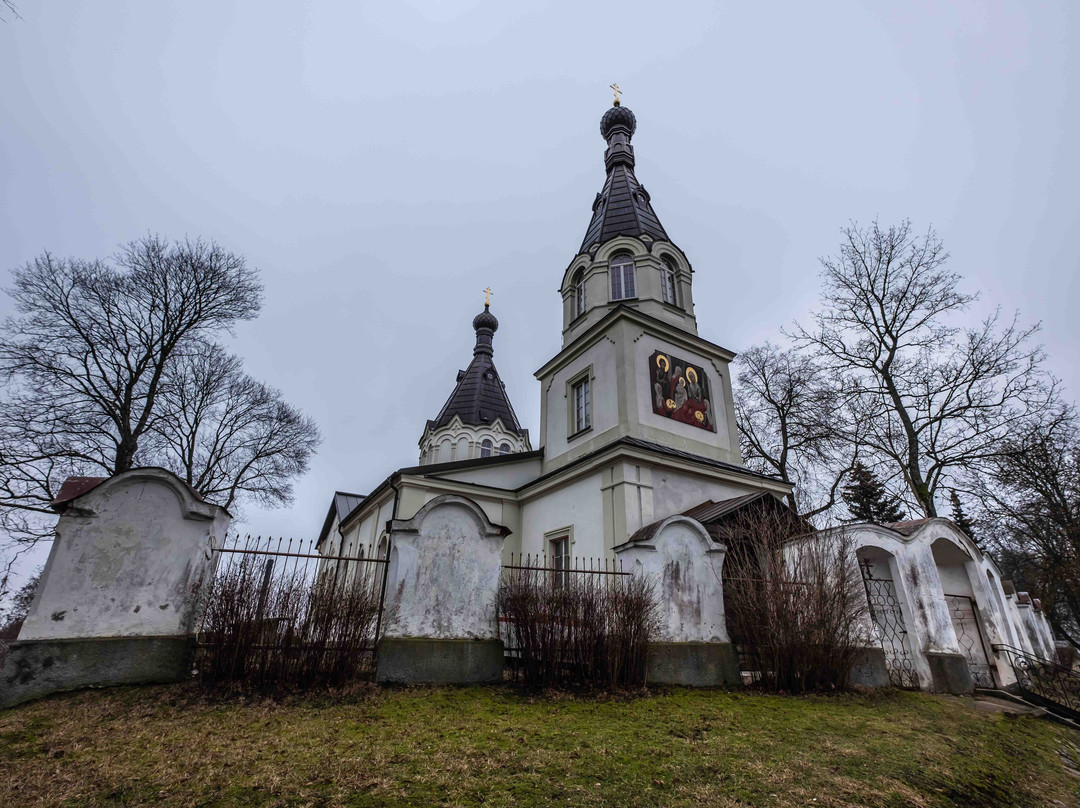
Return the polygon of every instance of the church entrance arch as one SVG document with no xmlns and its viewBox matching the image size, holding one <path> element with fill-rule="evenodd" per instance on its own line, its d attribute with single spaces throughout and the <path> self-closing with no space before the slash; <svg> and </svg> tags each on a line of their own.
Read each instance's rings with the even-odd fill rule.
<svg viewBox="0 0 1080 808">
<path fill-rule="evenodd" d="M 918 689 L 920 685 L 911 637 L 907 629 L 902 606 L 892 571 L 894 561 L 892 555 L 883 549 L 875 547 L 862 547 L 857 552 L 858 559 L 875 634 L 883 650 L 890 683 L 897 688 Z"/>
</svg>

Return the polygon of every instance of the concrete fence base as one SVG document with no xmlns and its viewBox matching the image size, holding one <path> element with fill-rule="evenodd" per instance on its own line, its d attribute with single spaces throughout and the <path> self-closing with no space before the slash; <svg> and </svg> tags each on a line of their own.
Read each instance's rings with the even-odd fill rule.
<svg viewBox="0 0 1080 808">
<path fill-rule="evenodd" d="M 708 642 L 657 642 L 649 645 L 647 680 L 650 684 L 666 684 L 696 687 L 741 686 L 742 680 L 736 650 L 732 643 Z"/>
<path fill-rule="evenodd" d="M 414 638 L 382 638 L 378 652 L 376 670 L 376 681 L 382 683 L 476 684 L 493 683 L 503 680 L 504 651 L 502 640 L 440 639 Z"/>
<path fill-rule="evenodd" d="M 190 677 L 194 643 L 190 636 L 87 638 L 19 641 L 13 644 L 0 675 L 0 707 L 5 707 L 45 696 L 52 692 L 97 686 L 113 686 L 125 684 L 164 683 L 181 681 Z"/>
<path fill-rule="evenodd" d="M 869 688 L 886 688 L 891 686 L 884 650 L 878 646 L 859 649 L 851 667 L 849 682 L 853 686 Z"/>
<path fill-rule="evenodd" d="M 969 694 L 974 692 L 974 682 L 966 658 L 961 654 L 926 652 L 925 656 L 929 664 L 931 675 L 931 690 L 938 693 L 959 694 Z"/>
</svg>

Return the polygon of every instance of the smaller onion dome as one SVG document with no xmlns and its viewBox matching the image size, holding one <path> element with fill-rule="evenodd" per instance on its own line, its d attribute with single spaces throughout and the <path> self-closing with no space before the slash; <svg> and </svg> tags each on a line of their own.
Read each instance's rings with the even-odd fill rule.
<svg viewBox="0 0 1080 808">
<path fill-rule="evenodd" d="M 631 137 L 636 130 L 636 118 L 634 114 L 629 108 L 620 105 L 609 108 L 602 117 L 600 125 L 601 134 L 606 141 L 612 133 L 617 127 L 623 127 Z"/>
<path fill-rule="evenodd" d="M 485 329 L 495 332 L 498 328 L 499 324 L 497 318 L 489 312 L 489 307 L 486 303 L 484 311 L 476 316 L 472 323 L 474 330 L 478 331 Z"/>
</svg>

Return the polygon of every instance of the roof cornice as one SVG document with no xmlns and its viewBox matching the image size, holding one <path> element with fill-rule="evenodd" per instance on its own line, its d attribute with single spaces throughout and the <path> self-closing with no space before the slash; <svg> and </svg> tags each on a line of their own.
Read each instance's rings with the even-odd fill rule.
<svg viewBox="0 0 1080 808">
<path fill-rule="evenodd" d="M 579 335 L 533 374 L 537 379 L 541 379 L 564 364 L 571 361 L 589 347 L 615 322 L 623 318 L 652 329 L 674 344 L 689 349 L 712 355 L 725 361 L 730 362 L 737 356 L 734 352 L 620 302 L 615 304 L 610 304 L 611 310 L 599 320 Z"/>
</svg>

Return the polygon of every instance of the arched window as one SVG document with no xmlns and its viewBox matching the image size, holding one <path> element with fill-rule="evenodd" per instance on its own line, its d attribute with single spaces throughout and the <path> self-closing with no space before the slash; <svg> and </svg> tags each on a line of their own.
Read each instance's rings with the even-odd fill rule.
<svg viewBox="0 0 1080 808">
<path fill-rule="evenodd" d="M 632 256 L 624 253 L 616 256 L 611 259 L 609 270 L 611 289 L 610 299 L 614 301 L 633 298 L 637 297 L 633 260 Z"/>
<path fill-rule="evenodd" d="M 489 439 L 485 438 L 482 442 L 481 447 L 481 457 L 491 457 L 493 449 L 493 442 Z"/>
<path fill-rule="evenodd" d="M 575 317 L 582 315 L 586 309 L 586 295 L 585 276 L 584 269 L 579 269 L 574 277 L 573 286 L 573 293 L 574 297 L 573 302 L 573 311 Z"/>
<path fill-rule="evenodd" d="M 503 442 L 499 447 L 498 451 L 499 455 L 503 455 L 510 454 L 512 450 L 510 444 Z"/>
<path fill-rule="evenodd" d="M 676 306 L 678 305 L 677 284 L 677 276 L 675 267 L 672 261 L 665 256 L 662 260 L 662 293 L 664 302 Z"/>
</svg>

